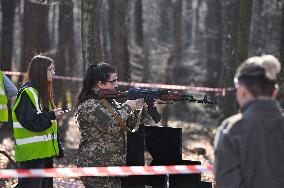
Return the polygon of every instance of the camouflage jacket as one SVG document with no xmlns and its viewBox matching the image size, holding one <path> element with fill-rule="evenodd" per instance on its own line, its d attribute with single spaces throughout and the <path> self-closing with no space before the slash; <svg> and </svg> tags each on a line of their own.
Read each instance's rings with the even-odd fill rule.
<svg viewBox="0 0 284 188">
<path fill-rule="evenodd" d="M 126 165 L 126 133 L 116 121 L 105 107 L 101 105 L 99 100 L 95 99 L 89 99 L 82 103 L 78 107 L 77 116 L 77 120 L 79 124 L 79 128 L 81 133 L 81 137 L 78 155 L 78 166 L 119 166 Z M 129 119 L 136 119 L 129 106 L 125 104 L 121 105 L 114 101 L 109 102 L 113 107 L 120 115 L 126 122 L 128 118 Z M 128 123 L 127 125 L 131 130 L 135 125 L 135 123 Z"/>
</svg>

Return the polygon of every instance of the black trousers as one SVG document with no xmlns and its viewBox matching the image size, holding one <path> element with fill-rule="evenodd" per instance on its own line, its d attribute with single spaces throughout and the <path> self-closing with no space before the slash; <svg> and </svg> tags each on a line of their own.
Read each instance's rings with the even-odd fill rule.
<svg viewBox="0 0 284 188">
<path fill-rule="evenodd" d="M 50 178 L 20 178 L 19 177 L 17 186 L 14 188 L 52 188 L 53 186 L 53 179 L 52 177 Z M 22 162 L 20 164 L 20 168 L 23 169 L 34 169 L 39 168 L 37 169 L 49 168 L 53 168 L 53 158 L 46 158 L 42 159 L 39 159 Z"/>
</svg>

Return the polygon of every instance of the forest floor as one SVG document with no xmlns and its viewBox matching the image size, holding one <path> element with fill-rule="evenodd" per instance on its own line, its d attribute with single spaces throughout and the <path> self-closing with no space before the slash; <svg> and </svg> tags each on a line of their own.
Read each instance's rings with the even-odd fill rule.
<svg viewBox="0 0 284 188">
<path fill-rule="evenodd" d="M 213 130 L 217 127 L 209 127 L 216 124 L 216 122 L 211 123 L 207 125 L 203 125 L 194 123 L 190 123 L 178 121 L 169 121 L 168 124 L 171 127 L 175 127 L 182 128 L 183 135 L 182 136 L 182 149 L 183 159 L 187 160 L 200 161 L 202 165 L 213 164 L 214 158 L 213 148 L 212 143 L 213 145 L 214 134 Z M 76 154 L 78 149 L 80 138 L 80 134 L 78 124 L 75 123 L 74 118 L 70 117 L 63 120 L 63 128 L 66 134 L 63 136 L 64 140 L 63 140 L 65 151 L 64 149 L 65 154 L 64 158 L 54 160 L 55 167 L 76 167 Z M 14 158 L 14 142 L 11 129 L 3 128 L 0 131 L 0 150 L 4 151 Z M 54 188 L 71 187 L 82 188 L 84 187 L 82 183 L 79 178 L 54 178 Z M 17 183 L 17 179 L 0 179 L 0 188 L 4 187 L 7 188 L 14 187 Z M 0 169 L 7 168 L 14 168 L 9 161 L 5 156 L 0 154 Z M 211 182 L 214 188 L 214 178 L 212 173 L 201 174 L 202 181 Z M 147 158 L 146 161 L 147 164 Z"/>
</svg>

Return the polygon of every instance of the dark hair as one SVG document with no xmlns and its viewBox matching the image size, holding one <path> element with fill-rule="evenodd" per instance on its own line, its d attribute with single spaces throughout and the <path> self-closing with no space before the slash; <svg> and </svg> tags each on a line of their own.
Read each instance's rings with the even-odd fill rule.
<svg viewBox="0 0 284 188">
<path fill-rule="evenodd" d="M 235 78 L 238 82 L 239 83 L 245 85 L 246 87 L 254 97 L 265 96 L 271 96 L 273 92 L 275 87 L 277 74 L 280 72 L 281 67 L 279 68 L 280 64 L 278 60 L 273 56 L 269 55 L 262 55 L 264 56 L 260 56 L 252 57 L 248 59 L 243 63 L 241 65 L 237 71 Z"/>
<path fill-rule="evenodd" d="M 85 75 L 83 82 L 83 86 L 81 91 L 78 97 L 78 105 L 86 100 L 88 97 L 92 92 L 92 90 L 96 85 L 99 81 L 104 82 L 105 82 L 110 78 L 110 74 L 115 73 L 116 73 L 116 69 L 111 65 L 106 63 L 101 62 L 103 63 L 95 64 L 91 64 L 88 68 Z"/>
<path fill-rule="evenodd" d="M 54 107 L 53 98 L 53 94 L 52 83 L 48 82 L 47 73 L 48 67 L 55 62 L 51 59 L 45 56 L 39 55 L 35 55 L 32 59 L 29 65 L 28 72 L 28 79 L 32 84 L 33 87 L 38 91 L 39 99 L 39 103 L 41 108 L 44 109 L 48 109 L 49 105 L 49 104 L 53 107 Z"/>
</svg>

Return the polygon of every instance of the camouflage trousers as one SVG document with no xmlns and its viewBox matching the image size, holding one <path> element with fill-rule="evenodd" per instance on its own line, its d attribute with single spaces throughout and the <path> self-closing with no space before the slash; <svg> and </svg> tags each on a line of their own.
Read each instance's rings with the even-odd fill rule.
<svg viewBox="0 0 284 188">
<path fill-rule="evenodd" d="M 121 188 L 121 182 L 119 177 L 81 177 L 81 181 L 82 181 L 85 187 L 86 188 Z"/>
</svg>

